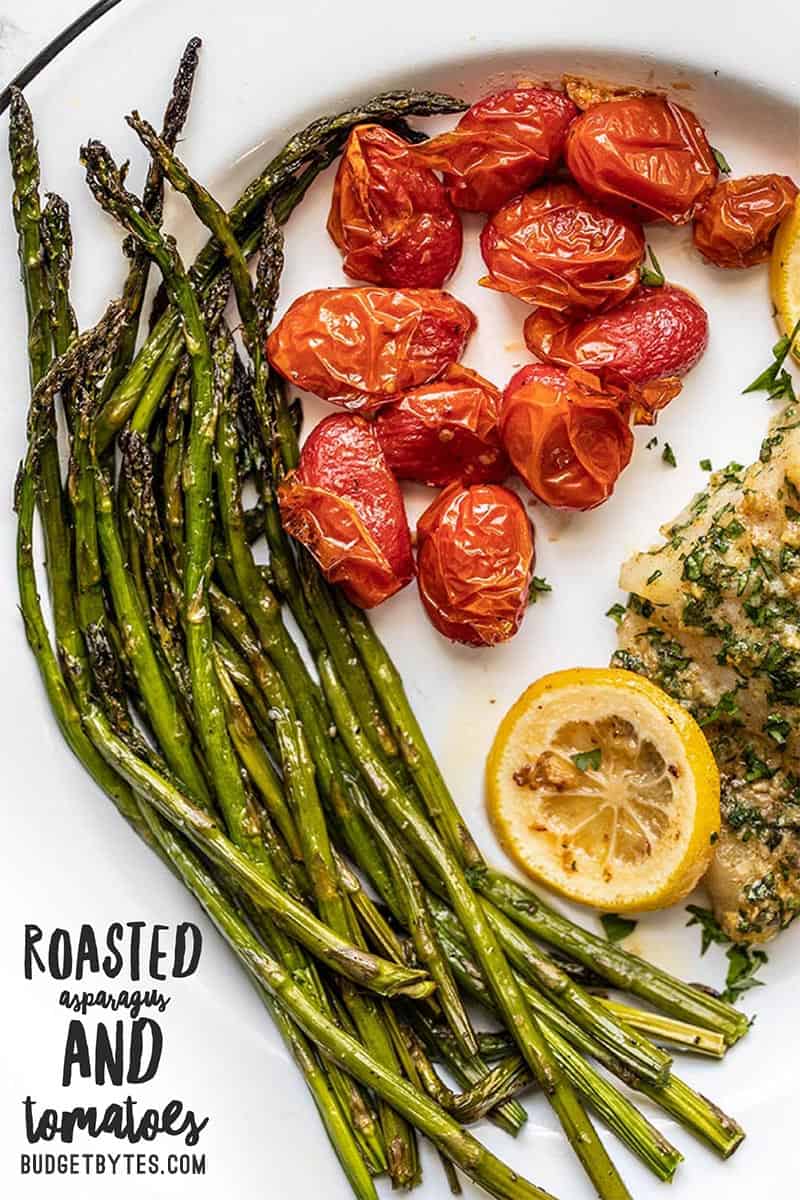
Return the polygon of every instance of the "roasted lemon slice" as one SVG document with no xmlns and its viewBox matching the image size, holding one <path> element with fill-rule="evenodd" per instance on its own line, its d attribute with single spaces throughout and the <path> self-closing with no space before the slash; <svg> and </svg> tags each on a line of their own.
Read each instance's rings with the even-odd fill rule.
<svg viewBox="0 0 800 1200">
<path fill-rule="evenodd" d="M 770 279 L 772 299 L 777 311 L 778 319 L 785 333 L 790 334 L 800 320 L 800 197 L 798 197 L 792 210 L 780 225 L 772 250 L 770 266 Z M 800 338 L 793 346 L 793 354 L 800 360 Z"/>
<path fill-rule="evenodd" d="M 633 672 L 610 669 L 574 669 L 547 675 L 529 687 L 502 720 L 487 762 L 488 812 L 502 844 L 526 872 L 571 899 L 609 911 L 655 909 L 677 902 L 692 889 L 709 864 L 720 821 L 718 772 L 707 741 L 694 719 L 662 690 Z"/>
</svg>

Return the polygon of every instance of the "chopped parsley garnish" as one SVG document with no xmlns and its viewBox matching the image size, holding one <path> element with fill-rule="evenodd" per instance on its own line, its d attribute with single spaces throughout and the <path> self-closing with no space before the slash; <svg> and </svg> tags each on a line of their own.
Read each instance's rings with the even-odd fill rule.
<svg viewBox="0 0 800 1200">
<path fill-rule="evenodd" d="M 642 659 L 626 650 L 616 650 L 612 656 L 612 665 L 620 669 L 628 670 L 634 673 L 641 674 L 646 674 L 645 666 Z"/>
<path fill-rule="evenodd" d="M 703 719 L 698 722 L 702 727 L 708 725 L 724 717 L 736 718 L 739 714 L 739 710 L 735 692 L 725 692 L 720 697 L 716 704 Z"/>
<path fill-rule="evenodd" d="M 699 925 L 701 929 L 701 955 L 705 954 L 711 944 L 716 944 L 728 946 L 726 953 L 728 964 L 725 991 L 720 995 L 722 999 L 735 1003 L 739 996 L 754 987 L 763 985 L 763 981 L 755 978 L 756 973 L 769 961 L 765 952 L 742 944 L 733 943 L 730 937 L 722 930 L 713 914 L 710 910 L 690 904 L 686 910 L 692 917 L 686 926 Z"/>
<path fill-rule="evenodd" d="M 597 747 L 589 751 L 580 752 L 570 756 L 571 760 L 579 771 L 584 772 L 591 770 L 598 770 L 600 766 L 602 754 L 600 747 Z"/>
<path fill-rule="evenodd" d="M 768 962 L 767 954 L 761 950 L 738 944 L 732 944 L 726 953 L 729 965 L 726 980 L 726 987 L 722 995 L 723 999 L 733 1004 L 745 992 L 754 987 L 763 986 L 764 981 L 755 978 L 756 973 Z"/>
<path fill-rule="evenodd" d="M 731 168 L 725 156 L 722 151 L 712 146 L 711 151 L 720 172 L 725 175 L 731 175 Z"/>
<path fill-rule="evenodd" d="M 641 597 L 634 593 L 629 593 L 627 608 L 646 619 L 650 618 L 655 610 L 653 604 L 648 600 Z"/>
<path fill-rule="evenodd" d="M 701 931 L 701 956 L 705 954 L 711 944 L 726 945 L 730 943 L 730 939 L 721 928 L 711 910 L 695 905 L 688 905 L 685 910 L 691 915 L 691 919 L 687 922 L 687 928 L 699 924 Z"/>
<path fill-rule="evenodd" d="M 674 468 L 677 467 L 677 461 L 673 450 L 669 443 L 665 443 L 662 453 L 662 461 Z"/>
<path fill-rule="evenodd" d="M 648 243 L 647 250 L 650 261 L 650 266 L 643 264 L 640 271 L 640 278 L 642 285 L 649 287 L 660 287 L 664 285 L 665 281 L 665 277 L 652 247 Z"/>
<path fill-rule="evenodd" d="M 784 747 L 791 731 L 791 726 L 789 722 L 776 713 L 770 713 L 767 718 L 762 730 L 780 747 Z"/>
<path fill-rule="evenodd" d="M 648 585 L 654 583 L 657 579 L 661 577 L 663 573 L 660 569 L 656 569 L 648 578 L 645 583 Z"/>
<path fill-rule="evenodd" d="M 744 390 L 744 394 L 759 391 L 766 391 L 770 400 L 777 399 L 792 402 L 796 399 L 792 378 L 784 364 L 800 332 L 800 321 L 798 321 L 790 334 L 783 337 L 773 346 L 772 353 L 774 361 L 749 385 Z"/>
<path fill-rule="evenodd" d="M 710 458 L 705 458 L 700 460 L 699 465 L 701 469 L 708 472 L 712 471 L 712 464 Z"/>
<path fill-rule="evenodd" d="M 626 609 L 621 603 L 616 603 L 610 607 L 605 614 L 605 616 L 611 618 L 618 624 L 619 624 L 625 615 Z"/>
<path fill-rule="evenodd" d="M 529 589 L 529 604 L 536 604 L 540 594 L 552 592 L 552 587 L 545 578 L 541 577 L 533 576 Z"/>
<path fill-rule="evenodd" d="M 649 450 L 655 447 L 658 443 L 658 436 L 653 436 L 646 444 L 646 449 Z"/>
<path fill-rule="evenodd" d="M 723 480 L 727 482 L 741 483 L 741 474 L 744 469 L 744 465 L 735 461 L 732 461 L 723 468 L 722 475 Z"/>
<path fill-rule="evenodd" d="M 603 914 L 600 919 L 608 942 L 619 943 L 630 935 L 637 926 L 637 921 L 622 917 L 616 914 Z"/>
<path fill-rule="evenodd" d="M 745 782 L 750 783 L 755 782 L 759 780 L 772 778 L 775 774 L 776 770 L 768 766 L 755 752 L 752 746 L 747 746 L 743 754 L 743 759 L 747 769 L 747 773 L 745 776 Z"/>
</svg>

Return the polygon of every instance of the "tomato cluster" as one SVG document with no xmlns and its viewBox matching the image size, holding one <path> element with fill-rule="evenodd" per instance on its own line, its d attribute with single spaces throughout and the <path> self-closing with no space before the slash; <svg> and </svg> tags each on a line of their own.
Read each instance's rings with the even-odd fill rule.
<svg viewBox="0 0 800 1200">
<path fill-rule="evenodd" d="M 302 448 L 300 463 L 278 489 L 283 526 L 310 549 L 328 578 L 361 607 L 377 605 L 417 577 L 421 601 L 433 625 L 448 638 L 473 646 L 495 645 L 516 633 L 526 607 L 535 561 L 533 528 L 518 495 L 501 485 L 514 473 L 543 505 L 585 511 L 607 501 L 634 451 L 633 424 L 652 424 L 707 348 L 709 319 L 696 297 L 644 266 L 646 222 L 692 225 L 694 245 L 708 262 L 726 268 L 751 266 L 767 258 L 778 226 L 799 194 L 792 180 L 778 174 L 719 180 L 719 160 L 695 114 L 665 96 L 565 75 L 564 90 L 523 84 L 486 96 L 464 113 L 455 129 L 418 144 L 376 123 L 358 126 L 348 136 L 334 184 L 327 231 L 343 255 L 343 271 L 359 285 L 312 291 L 295 300 L 266 341 L 269 362 L 285 379 L 347 410 L 321 421 Z M 479 240 L 487 271 L 480 284 L 530 305 L 523 338 L 538 361 L 518 370 L 503 392 L 460 362 L 477 321 L 469 308 L 442 288 L 457 268 L 462 248 L 461 209 L 488 214 Z M 398 479 L 443 489 L 417 523 L 417 561 Z"/>
</svg>

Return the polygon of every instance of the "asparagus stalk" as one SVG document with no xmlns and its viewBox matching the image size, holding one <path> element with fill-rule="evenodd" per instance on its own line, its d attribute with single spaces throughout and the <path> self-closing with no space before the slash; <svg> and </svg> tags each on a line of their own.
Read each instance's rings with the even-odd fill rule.
<svg viewBox="0 0 800 1200">
<path fill-rule="evenodd" d="M 416 1064 L 418 1077 L 428 1094 L 463 1124 L 473 1123 L 490 1113 L 492 1109 L 515 1097 L 526 1087 L 532 1086 L 532 1076 L 520 1055 L 509 1055 L 467 1089 L 459 1093 L 453 1093 L 440 1079 L 417 1038 L 408 1026 L 403 1031 L 406 1037 L 409 1052 Z"/>
<path fill-rule="evenodd" d="M 728 1157 L 738 1147 L 744 1136 L 742 1129 L 735 1121 L 690 1088 L 672 1072 L 665 1084 L 658 1087 L 639 1080 L 623 1067 L 615 1056 L 523 979 L 519 977 L 519 985 L 527 1001 L 542 1019 L 549 1038 L 555 1033 L 581 1054 L 594 1058 L 631 1088 L 640 1091 L 724 1157 Z M 456 977 L 470 994 L 490 1010 L 494 1011 L 494 1000 L 481 972 L 466 950 L 462 931 L 453 922 L 452 918 L 440 906 L 434 908 L 441 939 Z"/>
<path fill-rule="evenodd" d="M 172 781 L 138 757 L 132 749 L 114 733 L 107 719 L 95 704 L 89 704 L 83 714 L 83 724 L 94 744 L 110 765 L 169 822 L 193 841 L 211 860 L 228 873 L 255 903 L 268 911 L 274 922 L 302 944 L 324 965 L 364 987 L 382 994 L 423 998 L 433 991 L 434 985 L 422 971 L 403 967 L 372 955 L 346 942 L 259 870 L 225 835 L 212 817 L 201 809 Z"/>
<path fill-rule="evenodd" d="M 47 201 L 41 215 L 41 240 L 50 292 L 51 330 L 55 355 L 62 355 L 77 336 L 77 321 L 70 301 L 69 284 L 73 247 L 68 204 L 56 193 L 47 193 Z"/>
<path fill-rule="evenodd" d="M 600 1001 L 611 1013 L 630 1027 L 650 1036 L 660 1044 L 665 1042 L 684 1050 L 716 1058 L 723 1058 L 727 1048 L 722 1035 L 703 1028 L 601 996 Z"/>
<path fill-rule="evenodd" d="M 210 348 L 197 299 L 173 242 L 167 241 L 148 217 L 140 201 L 125 190 L 119 173 L 106 149 L 94 141 L 82 150 L 88 181 L 98 202 L 136 237 L 159 266 L 172 301 L 180 312 L 192 376 L 192 410 L 184 477 L 186 539 L 184 557 L 184 624 L 196 723 L 217 799 L 237 842 L 247 838 L 251 851 L 258 851 L 258 838 L 247 828 L 248 800 L 226 725 L 224 707 L 214 666 L 212 625 L 207 595 L 213 516 L 209 500 L 212 481 L 212 458 L 216 416 Z"/>
<path fill-rule="evenodd" d="M 482 893 L 515 923 L 538 938 L 567 953 L 602 976 L 615 986 L 641 998 L 673 1016 L 722 1034 L 730 1046 L 746 1033 L 749 1026 L 748 1018 L 733 1006 L 686 984 L 657 967 L 577 925 L 549 906 L 527 887 L 496 871 L 489 871 L 479 884 Z"/>
<path fill-rule="evenodd" d="M 183 567 L 184 519 L 184 508 L 181 476 L 184 462 L 186 416 L 190 407 L 191 397 L 188 360 L 184 359 L 185 371 L 177 370 L 171 385 L 164 431 L 164 445 L 161 464 L 161 505 L 165 536 L 173 568 L 180 577 Z"/>
<path fill-rule="evenodd" d="M 148 435 L 154 419 L 170 389 L 173 378 L 182 376 L 182 367 L 186 360 L 181 333 L 179 329 L 174 340 L 170 345 L 168 353 L 164 353 L 155 365 L 142 390 L 128 424 L 131 430 L 144 435 Z M 202 311 L 209 339 L 218 326 L 227 302 L 230 290 L 230 279 L 224 271 L 214 279 L 202 296 Z"/>
<path fill-rule="evenodd" d="M 187 849 L 180 858 L 176 853 L 172 860 L 186 883 L 234 949 L 245 967 L 291 1016 L 325 1057 L 336 1062 L 367 1087 L 371 1088 L 418 1128 L 455 1164 L 480 1187 L 499 1200 L 553 1200 L 548 1195 L 503 1164 L 424 1094 L 374 1060 L 362 1046 L 312 1004 L 292 981 L 290 975 L 267 953 L 229 903 L 224 894 L 197 857 Z"/>
<path fill-rule="evenodd" d="M 408 1015 L 415 1030 L 420 1033 L 431 1057 L 436 1056 L 444 1062 L 465 1091 L 480 1085 L 491 1072 L 481 1056 L 466 1058 L 461 1052 L 450 1030 L 435 1027 L 421 1007 L 416 1006 Z M 527 1111 L 514 1099 L 506 1099 L 495 1105 L 486 1115 L 495 1124 L 513 1137 L 517 1136 L 527 1121 Z M 507 1045 L 501 1057 L 507 1057 L 515 1052 L 512 1038 L 510 1051 Z"/>
<path fill-rule="evenodd" d="M 415 799 L 401 789 L 362 733 L 333 667 L 323 659 L 320 665 L 322 683 L 339 732 L 353 760 L 358 763 L 377 801 L 415 852 L 427 860 L 442 881 L 491 988 L 496 1004 L 534 1075 L 559 1118 L 566 1135 L 602 1198 L 627 1197 L 629 1193 L 568 1081 L 550 1053 L 541 1030 L 524 999 L 491 926 L 454 853 L 444 844 L 419 810 Z"/>
<path fill-rule="evenodd" d="M 187 722 L 190 726 L 194 720 L 190 677 L 185 652 L 180 618 L 181 590 L 178 578 L 170 563 L 155 493 L 153 451 L 139 432 L 129 428 L 120 435 L 119 442 L 122 452 L 122 467 L 131 533 L 140 544 L 146 593 L 142 598 L 142 615 L 148 614 L 155 635 L 154 644 L 159 648 Z"/>
<path fill-rule="evenodd" d="M 671 1063 L 670 1057 L 643 1037 L 572 980 L 553 962 L 549 959 L 491 903 L 484 901 L 485 912 L 510 961 L 525 978 L 539 989 L 543 988 L 554 1003 L 619 1059 L 620 1063 L 635 1076 L 659 1086 L 667 1080 Z"/>
<path fill-rule="evenodd" d="M 126 656 L 135 674 L 150 724 L 170 767 L 196 800 L 207 806 L 210 797 L 205 778 L 194 751 L 192 733 L 183 715 L 176 695 L 164 674 L 151 641 L 149 627 L 128 569 L 114 518 L 113 501 L 109 484 L 100 465 L 94 462 L 97 531 L 118 626 L 123 632 Z"/>
<path fill-rule="evenodd" d="M 40 173 L 31 113 L 21 92 L 13 90 L 10 108 L 9 147 L 14 185 L 13 208 L 28 318 L 29 366 L 32 390 L 39 384 L 38 403 L 34 392 L 31 421 L 36 427 L 35 452 L 36 497 L 44 532 L 47 572 L 59 657 L 71 667 L 68 675 L 70 686 L 81 689 L 88 677 L 88 663 L 85 647 L 76 623 L 69 565 L 72 552 L 72 536 L 66 517 L 58 453 L 51 385 L 44 386 L 44 377 L 50 362 L 52 347 L 50 315 L 50 297 L 42 247 L 39 190 Z"/>
<path fill-rule="evenodd" d="M 306 1037 L 286 1014 L 281 1006 L 273 1001 L 265 990 L 259 986 L 259 990 L 293 1059 L 302 1073 L 316 1106 L 322 1122 L 355 1196 L 360 1200 L 378 1200 L 375 1185 L 335 1094 Z"/>
<path fill-rule="evenodd" d="M 326 790 L 337 824 L 357 862 L 384 897 L 393 895 L 392 881 L 384 861 L 373 839 L 368 836 L 362 820 L 348 799 L 352 788 L 348 780 L 341 775 L 335 757 L 335 746 L 331 748 L 327 731 L 318 725 L 312 730 L 303 724 L 322 788 Z M 222 631 L 230 638 L 243 654 L 261 693 L 265 696 L 270 693 L 272 668 L 246 617 L 235 603 L 213 584 L 209 593 L 215 620 Z"/>
<path fill-rule="evenodd" d="M 215 664 L 225 706 L 230 736 L 243 765 L 259 792 L 269 813 L 286 841 L 293 857 L 298 861 L 302 860 L 302 850 L 296 825 L 287 805 L 283 790 L 282 782 L 263 748 L 247 711 L 238 694 L 220 654 L 215 646 Z"/>
<path fill-rule="evenodd" d="M 131 239 L 125 243 L 125 249 L 130 257 L 130 264 L 122 295 L 127 315 L 125 330 L 104 387 L 103 401 L 107 400 L 125 373 L 134 355 L 141 311 L 148 283 L 150 256 Z M 182 54 L 174 80 L 171 94 L 164 113 L 161 135 L 168 145 L 174 146 L 182 132 L 188 115 L 194 80 L 199 60 L 200 38 L 194 37 L 189 40 Z M 147 174 L 142 195 L 143 207 L 157 225 L 161 222 L 163 203 L 163 178 L 157 164 L 151 162 Z"/>
<path fill-rule="evenodd" d="M 405 854 L 369 807 L 365 804 L 362 813 L 382 849 L 393 876 L 397 893 L 401 900 L 403 920 L 411 935 L 419 961 L 430 973 L 437 984 L 437 999 L 462 1053 L 471 1058 L 478 1053 L 477 1040 L 470 1020 L 460 996 L 448 964 L 439 944 L 422 887 Z"/>
<path fill-rule="evenodd" d="M 342 613 L 386 713 L 405 762 L 425 803 L 432 822 L 464 868 L 479 875 L 485 867 L 482 855 L 468 830 L 430 750 L 409 702 L 399 673 L 363 613 L 343 597 L 339 597 Z"/>
</svg>

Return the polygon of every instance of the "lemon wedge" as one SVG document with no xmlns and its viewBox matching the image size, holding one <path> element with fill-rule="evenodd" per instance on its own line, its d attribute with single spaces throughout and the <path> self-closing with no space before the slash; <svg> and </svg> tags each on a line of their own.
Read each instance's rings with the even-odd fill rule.
<svg viewBox="0 0 800 1200">
<path fill-rule="evenodd" d="M 504 848 L 529 875 L 573 900 L 608 911 L 650 910 L 676 903 L 692 889 L 711 861 L 720 823 L 718 770 L 706 739 L 694 719 L 665 692 L 635 673 L 614 669 L 573 669 L 547 675 L 527 689 L 501 722 L 487 762 L 487 801 L 490 818 Z"/>
<path fill-rule="evenodd" d="M 772 250 L 770 264 L 770 282 L 772 298 L 783 333 L 790 334 L 800 319 L 800 197 L 798 197 L 791 212 L 785 217 L 778 230 Z M 800 360 L 800 338 L 793 345 L 793 355 Z"/>
</svg>

